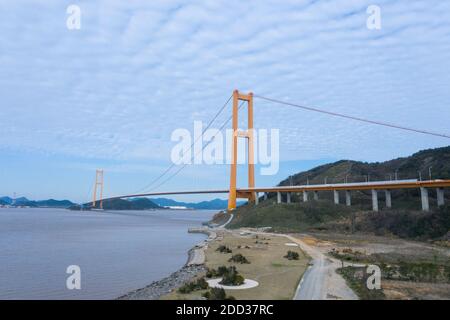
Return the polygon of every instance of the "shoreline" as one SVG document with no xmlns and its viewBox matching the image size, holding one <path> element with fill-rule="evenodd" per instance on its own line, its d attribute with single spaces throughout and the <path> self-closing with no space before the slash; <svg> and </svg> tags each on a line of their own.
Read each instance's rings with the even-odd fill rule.
<svg viewBox="0 0 450 320">
<path fill-rule="evenodd" d="M 192 228 L 188 230 L 188 233 L 202 233 L 207 235 L 207 239 L 204 240 L 196 245 L 187 252 L 188 257 L 186 263 L 179 269 L 163 279 L 157 280 L 144 287 L 134 290 L 116 298 L 119 300 L 157 300 L 161 297 L 169 293 L 180 286 L 196 277 L 203 272 L 206 272 L 206 268 L 204 264 L 205 260 L 205 251 L 207 248 L 209 242 L 215 240 L 217 236 L 215 230 L 208 227 L 204 227 L 200 228 Z"/>
</svg>

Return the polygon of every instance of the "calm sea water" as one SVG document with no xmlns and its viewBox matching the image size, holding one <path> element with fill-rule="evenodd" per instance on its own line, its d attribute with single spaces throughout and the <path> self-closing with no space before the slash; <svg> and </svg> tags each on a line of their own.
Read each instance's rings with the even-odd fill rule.
<svg viewBox="0 0 450 320">
<path fill-rule="evenodd" d="M 207 237 L 200 234 L 187 234 L 188 228 L 200 226 L 202 222 L 209 220 L 215 212 L 182 210 L 79 212 L 60 209 L 12 209 L 0 208 L 0 299 L 111 299 L 167 276 L 181 267 L 187 261 L 187 250 Z M 65 281 L 69 275 L 65 271 L 69 265 L 78 265 L 81 269 L 81 290 L 67 290 Z"/>
</svg>

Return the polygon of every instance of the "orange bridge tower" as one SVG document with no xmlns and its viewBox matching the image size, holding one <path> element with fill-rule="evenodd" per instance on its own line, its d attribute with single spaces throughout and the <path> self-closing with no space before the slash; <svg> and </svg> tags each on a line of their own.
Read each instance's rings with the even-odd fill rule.
<svg viewBox="0 0 450 320">
<path fill-rule="evenodd" d="M 253 116 L 253 93 L 243 94 L 236 90 L 233 93 L 232 127 L 233 128 L 232 151 L 230 177 L 230 184 L 228 204 L 228 210 L 232 210 L 236 208 L 236 198 L 245 198 L 249 201 L 255 201 L 255 192 L 237 192 L 236 182 L 237 178 L 237 166 L 238 138 L 243 138 L 247 139 L 248 165 L 248 188 L 255 188 L 254 161 L 254 139 Z M 240 107 L 239 108 L 240 101 L 247 104 L 248 121 L 247 126 L 247 130 L 238 130 L 238 114 Z"/>
</svg>

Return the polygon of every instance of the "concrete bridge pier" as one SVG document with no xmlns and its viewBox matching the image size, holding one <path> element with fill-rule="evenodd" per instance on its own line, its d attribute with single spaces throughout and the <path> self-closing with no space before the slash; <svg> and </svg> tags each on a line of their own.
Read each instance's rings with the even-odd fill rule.
<svg viewBox="0 0 450 320">
<path fill-rule="evenodd" d="M 426 188 L 422 187 L 420 188 L 421 194 L 422 210 L 425 211 L 429 211 L 429 203 L 428 190 Z"/>
<path fill-rule="evenodd" d="M 255 205 L 258 205 L 259 203 L 259 193 L 257 192 L 255 192 Z"/>
<path fill-rule="evenodd" d="M 339 192 L 336 190 L 334 190 L 334 202 L 335 204 L 339 204 Z"/>
<path fill-rule="evenodd" d="M 266 191 L 264 194 L 264 200 L 265 202 L 268 198 L 268 195 Z"/>
<path fill-rule="evenodd" d="M 444 198 L 444 189 L 442 188 L 436 188 L 437 196 L 437 205 L 439 206 L 443 206 L 445 201 Z"/>
<path fill-rule="evenodd" d="M 385 190 L 386 207 L 388 208 L 392 208 L 391 191 L 389 190 Z"/>
<path fill-rule="evenodd" d="M 308 192 L 307 191 L 303 191 L 303 202 L 307 202 L 308 200 Z"/>
<path fill-rule="evenodd" d="M 281 192 L 277 192 L 277 202 L 279 205 L 282 201 L 281 200 Z"/>
<path fill-rule="evenodd" d="M 377 212 L 379 210 L 378 205 L 378 194 L 377 190 L 373 189 L 371 190 L 372 194 L 372 203 L 373 211 Z"/>
<path fill-rule="evenodd" d="M 351 194 L 350 190 L 346 190 L 345 192 L 346 200 L 346 204 L 347 206 L 351 206 Z"/>
<path fill-rule="evenodd" d="M 289 191 L 287 194 L 287 203 L 291 203 L 291 194 Z"/>
<path fill-rule="evenodd" d="M 318 191 L 314 191 L 313 196 L 315 201 L 316 199 L 316 202 L 319 198 L 318 195 Z"/>
</svg>

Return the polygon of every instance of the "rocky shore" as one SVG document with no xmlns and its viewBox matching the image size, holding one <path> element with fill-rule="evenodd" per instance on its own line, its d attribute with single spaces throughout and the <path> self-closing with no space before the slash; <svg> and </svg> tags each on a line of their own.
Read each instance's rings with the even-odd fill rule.
<svg viewBox="0 0 450 320">
<path fill-rule="evenodd" d="M 156 281 L 145 287 L 128 293 L 125 295 L 118 298 L 120 300 L 156 300 L 160 298 L 160 297 L 169 293 L 174 289 L 179 287 L 186 282 L 189 281 L 195 277 L 200 273 L 206 271 L 206 268 L 202 265 L 186 265 L 179 270 L 173 273 L 169 276 L 161 280 Z"/>
</svg>

